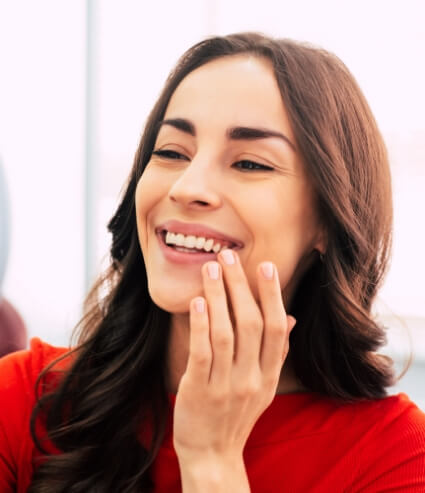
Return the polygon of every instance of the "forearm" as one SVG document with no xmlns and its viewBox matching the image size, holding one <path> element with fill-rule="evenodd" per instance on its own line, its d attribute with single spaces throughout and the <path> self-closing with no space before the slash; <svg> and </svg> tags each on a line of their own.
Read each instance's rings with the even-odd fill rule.
<svg viewBox="0 0 425 493">
<path fill-rule="evenodd" d="M 230 461 L 220 461 L 212 460 L 199 462 L 183 463 L 179 461 L 183 493 L 250 493 L 249 483 L 244 463 L 242 457 L 241 459 Z"/>
</svg>

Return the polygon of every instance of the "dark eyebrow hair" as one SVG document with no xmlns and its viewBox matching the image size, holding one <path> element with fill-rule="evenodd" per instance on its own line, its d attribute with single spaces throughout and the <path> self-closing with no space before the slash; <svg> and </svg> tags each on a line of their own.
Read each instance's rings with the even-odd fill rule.
<svg viewBox="0 0 425 493">
<path fill-rule="evenodd" d="M 169 119 L 163 120 L 158 122 L 158 132 L 163 125 L 168 125 L 191 135 L 192 136 L 196 136 L 196 131 L 194 125 L 188 120 L 180 118 L 172 118 L 174 119 Z"/>
<path fill-rule="evenodd" d="M 296 151 L 294 144 L 290 141 L 288 137 L 281 133 L 273 130 L 263 128 L 243 127 L 231 127 L 226 133 L 229 139 L 234 140 L 252 140 L 277 137 L 283 140 L 295 151 Z"/>
<path fill-rule="evenodd" d="M 296 147 L 283 133 L 264 128 L 258 128 L 237 126 L 227 129 L 226 134 L 227 138 L 231 140 L 253 140 L 269 138 L 279 138 L 285 141 L 296 153 Z M 158 131 L 164 125 L 169 125 L 192 136 L 196 136 L 195 126 L 189 120 L 181 118 L 171 118 L 173 119 L 168 119 L 158 122 Z"/>
</svg>

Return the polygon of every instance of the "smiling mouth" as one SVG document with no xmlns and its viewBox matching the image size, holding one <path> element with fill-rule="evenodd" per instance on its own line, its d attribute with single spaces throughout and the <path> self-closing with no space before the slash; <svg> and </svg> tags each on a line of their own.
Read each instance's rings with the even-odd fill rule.
<svg viewBox="0 0 425 493">
<path fill-rule="evenodd" d="M 231 243 L 213 239 L 207 239 L 203 237 L 197 237 L 193 235 L 182 235 L 184 234 L 170 232 L 166 230 L 159 231 L 159 233 L 163 243 L 167 248 L 184 253 L 193 254 L 216 254 L 225 249 L 237 249 L 237 245 Z"/>
</svg>

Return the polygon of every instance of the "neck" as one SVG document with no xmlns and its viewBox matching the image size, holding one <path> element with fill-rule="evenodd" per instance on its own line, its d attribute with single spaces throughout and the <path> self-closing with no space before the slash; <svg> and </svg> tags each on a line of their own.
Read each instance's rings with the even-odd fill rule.
<svg viewBox="0 0 425 493">
<path fill-rule="evenodd" d="M 167 386 L 169 393 L 176 394 L 181 379 L 186 369 L 189 352 L 189 341 L 190 331 L 188 314 L 174 314 L 171 318 L 171 325 L 170 329 L 167 362 L 168 369 Z M 295 375 L 292 365 L 290 351 L 282 369 L 276 394 L 286 394 L 307 391 L 298 380 Z"/>
</svg>

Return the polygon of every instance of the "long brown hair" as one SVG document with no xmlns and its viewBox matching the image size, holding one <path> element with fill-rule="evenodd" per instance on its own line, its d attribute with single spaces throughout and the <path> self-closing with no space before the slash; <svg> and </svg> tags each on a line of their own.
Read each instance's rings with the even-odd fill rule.
<svg viewBox="0 0 425 493">
<path fill-rule="evenodd" d="M 72 365 L 52 392 L 43 392 L 33 412 L 31 424 L 33 439 L 44 456 L 35 473 L 30 492 L 149 492 L 154 488 L 149 472 L 163 438 L 169 406 L 165 380 L 165 365 L 170 315 L 154 304 L 148 293 L 146 271 L 136 229 L 135 189 L 152 152 L 158 129 L 172 94 L 183 78 L 196 68 L 216 58 L 244 53 L 269 59 L 273 65 L 276 77 L 308 175 L 316 193 L 319 209 L 327 234 L 327 249 L 323 259 L 318 258 L 300 282 L 290 310 L 298 324 L 291 334 L 291 356 L 297 377 L 310 390 L 343 401 L 382 398 L 393 379 L 392 361 L 375 353 L 386 337 L 384 331 L 371 317 L 371 306 L 387 266 L 391 241 L 392 219 L 391 184 L 385 145 L 366 101 L 351 74 L 337 57 L 323 50 L 293 41 L 273 39 L 254 32 L 205 39 L 188 50 L 171 73 L 148 119 L 121 202 L 108 227 L 112 234 L 111 265 L 89 294 Z M 36 425 L 42 421 L 47 437 L 62 454 L 50 456 Z M 145 427 L 153 431 L 149 443 L 141 443 L 138 438 Z M 50 372 L 46 370 L 39 378 L 39 390 Z"/>
</svg>

